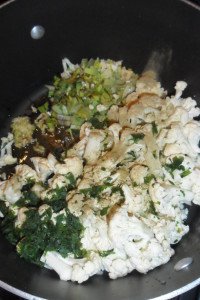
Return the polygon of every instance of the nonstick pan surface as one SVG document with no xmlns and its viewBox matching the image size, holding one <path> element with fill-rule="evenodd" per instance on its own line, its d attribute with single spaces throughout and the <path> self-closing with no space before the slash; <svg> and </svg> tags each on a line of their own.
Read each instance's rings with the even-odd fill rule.
<svg viewBox="0 0 200 300">
<path fill-rule="evenodd" d="M 74 63 L 78 62 L 84 57 L 89 57 L 111 58 L 115 60 L 123 60 L 125 65 L 133 68 L 138 74 L 146 68 L 153 68 L 157 71 L 163 86 L 172 93 L 176 80 L 184 80 L 188 82 L 189 86 L 185 94 L 194 96 L 200 106 L 200 11 L 185 2 L 178 0 L 95 0 L 28 0 L 12 1 L 0 9 L 0 104 L 1 136 L 7 132 L 12 117 L 23 113 L 31 103 L 46 92 L 44 84 L 49 83 L 53 76 L 61 71 L 61 59 L 66 56 Z M 190 231 L 176 247 L 176 253 L 168 263 L 144 275 L 134 272 L 127 276 L 113 281 L 106 276 L 95 276 L 82 285 L 60 281 L 55 273 L 28 263 L 18 257 L 13 248 L 0 233 L 0 286 L 24 297 L 30 299 L 37 297 L 60 300 L 64 299 L 71 300 L 79 299 L 88 300 L 116 300 L 169 299 L 190 289 L 200 283 L 200 208 L 193 206 L 190 210 L 188 222 L 190 226 Z M 193 257 L 193 263 L 189 268 L 178 272 L 174 270 L 175 263 L 184 257 Z M 30 31 L 36 25 L 44 26 L 45 34 L 41 39 L 36 40 L 31 38 Z"/>
</svg>

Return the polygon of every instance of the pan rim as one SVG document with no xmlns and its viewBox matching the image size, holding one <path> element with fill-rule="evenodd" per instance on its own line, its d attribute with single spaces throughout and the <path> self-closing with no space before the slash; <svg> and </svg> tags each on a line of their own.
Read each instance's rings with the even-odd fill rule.
<svg viewBox="0 0 200 300">
<path fill-rule="evenodd" d="M 150 300 L 163 300 L 170 299 L 174 297 L 178 296 L 194 288 L 200 284 L 200 276 L 199 278 L 191 282 L 184 286 L 166 294 L 153 298 L 148 299 Z M 9 284 L 5 282 L 0 280 L 0 288 L 1 288 L 11 293 L 29 300 L 46 300 L 46 298 L 42 298 L 26 292 L 17 288 L 16 288 Z M 180 1 L 199 11 L 200 11 L 200 6 L 191 2 L 192 1 L 186 0 L 178 0 Z M 10 0 L 5 3 L 1 5 L 0 4 L 0 9 L 9 5 L 13 2 L 15 2 L 18 0 Z"/>
<path fill-rule="evenodd" d="M 151 298 L 148 300 L 164 300 L 171 299 L 180 295 L 196 287 L 200 284 L 200 276 L 199 278 L 180 288 L 169 293 L 159 296 L 155 298 Z M 1 288 L 16 295 L 20 297 L 22 297 L 28 300 L 46 300 L 46 298 L 43 298 L 36 296 L 33 295 L 16 288 L 0 280 L 0 288 Z"/>
</svg>

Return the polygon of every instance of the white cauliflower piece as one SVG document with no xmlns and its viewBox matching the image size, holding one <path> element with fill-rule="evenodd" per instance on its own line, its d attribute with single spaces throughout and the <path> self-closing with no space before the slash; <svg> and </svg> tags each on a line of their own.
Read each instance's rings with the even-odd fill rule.
<svg viewBox="0 0 200 300">
<path fill-rule="evenodd" d="M 114 124 L 110 125 L 108 129 L 113 133 L 114 138 L 114 142 L 115 144 L 119 142 L 119 136 L 120 132 L 122 129 L 121 125 L 117 123 L 112 123 Z"/>
<path fill-rule="evenodd" d="M 79 135 L 81 140 L 85 137 L 89 136 L 91 130 L 92 124 L 90 122 L 86 122 L 84 123 L 83 123 L 80 129 L 80 133 Z"/>
<path fill-rule="evenodd" d="M 200 142 L 200 124 L 197 122 L 193 121 L 185 125 L 184 129 L 183 127 L 183 132 L 187 138 L 190 146 L 195 153 L 200 153 L 199 140 Z"/>
<path fill-rule="evenodd" d="M 85 281 L 90 277 L 96 274 L 102 273 L 101 272 L 102 266 L 100 258 L 95 254 L 94 253 L 90 255 L 90 259 L 82 258 L 84 259 L 75 259 L 72 257 L 63 258 L 59 253 L 55 252 L 49 252 L 49 250 L 46 254 L 41 257 L 41 261 L 45 263 L 47 267 L 54 269 L 58 274 L 61 280 L 69 281 L 67 280 L 75 281 L 79 283 L 81 283 Z"/>
<path fill-rule="evenodd" d="M 151 230 L 143 223 L 137 218 L 133 215 L 129 215 L 127 210 L 124 206 L 118 209 L 118 210 L 111 219 L 109 223 L 109 229 L 108 233 L 112 243 L 113 243 L 114 249 L 116 248 L 120 251 L 126 251 L 125 247 L 126 247 L 127 244 L 140 241 L 142 240 L 145 243 L 151 239 L 152 237 L 153 239 L 153 234 Z"/>
<path fill-rule="evenodd" d="M 108 111 L 107 116 L 109 121 L 110 120 L 116 122 L 118 122 L 119 118 L 119 107 L 117 105 L 113 105 Z"/>
<path fill-rule="evenodd" d="M 126 276 L 126 275 L 134 270 L 134 266 L 130 261 L 130 260 L 127 256 L 127 255 L 121 252 L 117 249 L 115 249 L 115 251 L 111 254 L 107 256 L 102 258 L 102 263 L 104 268 L 108 273 L 109 277 L 112 279 L 117 279 L 115 278 Z"/>
<path fill-rule="evenodd" d="M 9 179 L 5 181 L 1 182 L 0 183 L 0 198 L 5 201 L 7 201 L 12 204 L 13 204 L 20 199 L 22 195 L 21 190 L 23 183 L 19 181 L 17 176 L 15 175 L 14 175 Z"/>
<path fill-rule="evenodd" d="M 151 239 L 144 247 L 144 248 L 139 245 L 139 243 L 130 243 L 125 246 L 126 250 L 127 253 L 131 256 L 130 259 L 131 264 L 133 264 L 135 268 L 138 272 L 145 273 L 159 266 L 168 262 L 170 258 L 174 253 L 174 250 L 169 247 L 163 247 L 155 238 L 151 238 Z"/>
<path fill-rule="evenodd" d="M 44 191 L 44 187 L 40 184 L 36 184 L 38 183 L 34 184 L 32 188 L 31 189 L 37 196 L 38 197 L 40 198 L 42 192 Z"/>
<path fill-rule="evenodd" d="M 158 183 L 154 183 L 150 185 L 149 189 L 149 193 L 152 200 L 154 204 L 154 206 L 156 210 L 159 214 L 174 218 L 179 214 L 180 216 L 181 212 L 180 207 L 181 209 L 185 198 L 182 192 L 176 186 L 168 185 L 163 183 L 162 185 Z"/>
<path fill-rule="evenodd" d="M 47 158 L 37 157 L 32 157 L 31 160 L 34 166 L 38 176 L 42 182 L 46 182 L 45 181 L 48 177 L 50 175 L 55 171 L 55 165 L 57 161 L 53 155 L 51 154 L 49 154 Z"/>
<path fill-rule="evenodd" d="M 79 217 L 82 213 L 82 208 L 84 204 L 83 199 L 84 201 L 84 195 L 82 194 L 76 194 L 68 200 L 68 207 L 71 213 L 76 216 Z"/>
<path fill-rule="evenodd" d="M 96 215 L 96 217 L 93 212 L 90 212 L 90 213 L 82 215 L 80 218 L 83 225 L 85 229 L 84 232 L 81 242 L 83 246 L 84 249 L 89 250 L 94 250 L 103 251 L 112 249 L 113 247 L 108 235 L 108 227 L 107 223 L 103 219 Z"/>
<path fill-rule="evenodd" d="M 105 138 L 105 133 L 101 130 L 92 130 L 89 135 L 88 138 L 88 140 L 85 148 L 84 157 L 87 161 L 88 164 L 94 164 L 96 163 L 104 148 L 103 143 L 103 142 Z"/>
<path fill-rule="evenodd" d="M 29 181 L 29 179 L 37 182 L 38 180 L 39 182 L 39 179 L 35 170 L 32 169 L 32 168 L 25 164 L 20 164 L 15 167 L 15 171 L 16 175 L 20 178 L 20 182 L 21 181 L 25 184 L 28 179 Z"/>
<path fill-rule="evenodd" d="M 15 222 L 15 227 L 21 228 L 20 227 L 22 226 L 26 219 L 26 215 L 25 212 L 29 210 L 27 209 L 29 208 L 23 207 L 19 209 L 17 216 L 17 220 Z"/>
<path fill-rule="evenodd" d="M 9 132 L 7 137 L 2 137 L 1 140 L 0 160 L 0 168 L 7 165 L 11 165 L 16 163 L 18 159 L 12 156 L 12 145 L 14 141 L 13 136 L 14 135 L 10 133 Z"/>
<path fill-rule="evenodd" d="M 147 175 L 148 171 L 148 168 L 144 166 L 140 165 L 134 165 L 131 170 L 130 172 L 130 176 L 133 182 L 138 183 L 136 184 L 140 185 L 144 183 L 144 179 Z"/>
<path fill-rule="evenodd" d="M 59 174 L 66 175 L 69 173 L 72 173 L 76 179 L 78 177 L 82 174 L 83 170 L 83 163 L 81 159 L 77 157 L 69 157 L 65 159 L 64 160 L 64 164 L 57 163 L 55 166 L 55 173 Z"/>
<path fill-rule="evenodd" d="M 122 189 L 124 193 L 125 200 L 125 204 L 127 207 L 127 209 L 128 213 L 132 213 L 135 215 L 137 214 L 142 215 L 147 209 L 148 208 L 146 199 L 141 188 L 134 189 L 130 186 L 126 185 L 124 185 L 123 184 Z"/>
</svg>

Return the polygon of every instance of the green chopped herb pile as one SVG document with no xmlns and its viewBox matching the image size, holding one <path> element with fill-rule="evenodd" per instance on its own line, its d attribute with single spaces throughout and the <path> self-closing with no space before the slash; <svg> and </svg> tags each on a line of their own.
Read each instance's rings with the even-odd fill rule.
<svg viewBox="0 0 200 300">
<path fill-rule="evenodd" d="M 137 75 L 130 70 L 125 69 L 120 62 L 115 62 L 111 60 L 91 59 L 89 60 L 83 59 L 80 64 L 71 68 L 71 63 L 67 68 L 67 74 L 65 74 L 61 77 L 54 77 L 53 88 L 50 89 L 49 94 L 52 104 L 51 110 L 53 115 L 48 120 L 54 124 L 56 120 L 67 125 L 72 125 L 72 128 L 79 128 L 86 120 L 91 121 L 94 127 L 100 128 L 106 125 L 107 113 L 108 109 L 114 104 L 122 103 L 123 99 L 134 90 Z M 39 110 L 42 114 L 48 111 L 48 106 L 46 102 L 44 105 L 39 107 Z M 103 105 L 103 109 L 99 109 L 98 105 Z"/>
<path fill-rule="evenodd" d="M 56 251 L 65 257 L 69 254 L 73 254 L 75 258 L 81 258 L 86 255 L 86 251 L 82 247 L 80 240 L 84 230 L 79 218 L 70 213 L 67 207 L 66 196 L 68 192 L 74 187 L 75 187 L 76 181 L 73 175 L 70 173 L 66 176 L 70 183 L 65 187 L 57 188 L 49 191 L 46 199 L 42 201 L 35 193 L 30 190 L 32 184 L 28 184 L 24 187 L 23 196 L 14 205 L 15 208 L 24 208 L 28 209 L 24 213 L 26 217 L 21 226 L 16 226 L 17 217 L 15 211 L 11 208 L 7 208 L 4 201 L 0 201 L 0 211 L 4 214 L 4 218 L 1 223 L 2 230 L 9 242 L 16 246 L 17 252 L 26 260 L 42 266 L 40 259 L 43 254 L 48 251 Z M 38 209 L 43 204 L 48 204 L 49 207 L 40 213 Z"/>
</svg>

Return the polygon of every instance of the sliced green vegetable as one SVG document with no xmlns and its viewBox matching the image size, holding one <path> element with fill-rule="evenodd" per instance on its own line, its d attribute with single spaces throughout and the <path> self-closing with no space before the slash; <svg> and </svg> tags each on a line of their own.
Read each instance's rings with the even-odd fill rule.
<svg viewBox="0 0 200 300">
<path fill-rule="evenodd" d="M 99 251 L 99 255 L 102 257 L 106 257 L 111 254 L 114 254 L 114 249 L 110 249 L 112 250 Z"/>
</svg>

